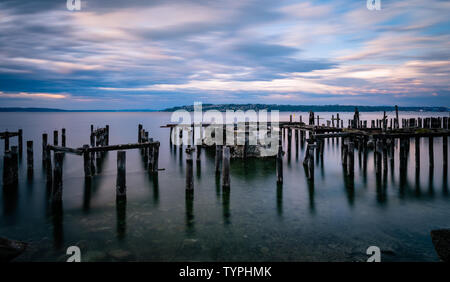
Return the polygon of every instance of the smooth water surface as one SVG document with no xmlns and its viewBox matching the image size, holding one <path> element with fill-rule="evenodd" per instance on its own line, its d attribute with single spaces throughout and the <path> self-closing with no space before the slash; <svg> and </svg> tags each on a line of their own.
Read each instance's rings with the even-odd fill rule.
<svg viewBox="0 0 450 282">
<path fill-rule="evenodd" d="M 432 229 L 450 227 L 450 198 L 448 194 L 448 180 L 442 164 L 442 138 L 434 138 L 434 169 L 430 170 L 428 163 L 428 139 L 421 139 L 421 170 L 416 174 L 414 159 L 414 139 L 411 139 L 407 175 L 404 181 L 399 180 L 398 153 L 396 146 L 394 164 L 380 180 L 375 177 L 373 151 L 369 152 L 366 168 L 355 150 L 355 177 L 353 185 L 344 177 L 340 156 L 340 139 L 325 141 L 324 161 L 316 160 L 314 184 L 307 182 L 302 162 L 306 146 L 301 146 L 296 150 L 294 141 L 291 155 L 284 155 L 284 184 L 277 188 L 275 159 L 231 160 L 231 191 L 224 194 L 214 172 L 214 151 L 202 150 L 200 167 L 194 161 L 194 198 L 185 197 L 185 154 L 183 149 L 169 146 L 169 130 L 160 126 L 170 122 L 170 113 L 0 113 L 0 131 L 24 129 L 24 142 L 34 140 L 35 174 L 26 176 L 26 147 L 21 158 L 18 192 L 0 192 L 0 236 L 32 243 L 26 252 L 15 260 L 24 261 L 63 261 L 67 259 L 66 249 L 73 245 L 81 247 L 82 261 L 115 261 L 119 260 L 150 261 L 361 261 L 367 260 L 366 249 L 373 245 L 381 247 L 383 261 L 438 261 L 429 233 Z M 63 207 L 58 212 L 52 209 L 41 160 L 41 133 L 48 132 L 50 144 L 53 139 L 53 130 L 66 128 L 67 147 L 80 147 L 84 144 L 89 144 L 90 124 L 101 127 L 110 124 L 110 144 L 137 143 L 137 126 L 141 122 L 152 138 L 161 142 L 159 161 L 159 167 L 166 169 L 154 177 L 147 172 L 138 150 L 128 150 L 126 154 L 127 200 L 126 205 L 116 205 L 116 152 L 108 152 L 101 166 L 101 172 L 95 175 L 90 185 L 85 184 L 82 157 L 66 153 L 63 170 Z M 448 113 L 400 113 L 400 118 L 439 115 L 444 116 Z M 382 117 L 382 113 L 361 113 L 361 119 L 369 120 Z M 353 113 L 341 113 L 345 126 Z M 336 113 L 315 113 L 326 120 Z M 308 113 L 295 113 L 295 121 L 301 115 L 307 120 Z M 283 120 L 289 120 L 289 113 L 281 113 Z M 3 158 L 3 142 L 0 142 L 0 157 Z M 14 137 L 10 145 L 17 144 Z M 0 176 L 4 168 L 1 161 Z"/>
</svg>

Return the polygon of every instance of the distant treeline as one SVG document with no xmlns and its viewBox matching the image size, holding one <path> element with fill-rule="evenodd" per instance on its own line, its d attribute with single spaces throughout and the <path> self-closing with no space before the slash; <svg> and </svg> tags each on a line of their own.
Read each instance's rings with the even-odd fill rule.
<svg viewBox="0 0 450 282">
<path fill-rule="evenodd" d="M 395 106 L 367 106 L 345 105 L 293 105 L 261 104 L 202 104 L 202 111 L 211 110 L 217 110 L 221 111 L 232 110 L 256 110 L 254 111 L 263 110 L 276 110 L 284 112 L 307 112 L 311 111 L 318 112 L 354 112 L 356 106 L 360 112 L 368 112 L 391 111 L 395 110 Z M 450 109 L 446 107 L 399 107 L 399 111 L 413 111 L 446 112 Z M 170 112 L 183 109 L 189 111 L 193 111 L 193 104 L 188 106 L 184 106 L 174 107 L 163 110 L 164 111 Z"/>
<path fill-rule="evenodd" d="M 142 109 L 136 109 L 114 110 L 68 110 L 49 108 L 30 108 L 14 107 L 11 107 L 7 108 L 0 108 L 0 112 L 153 112 L 156 110 Z"/>
<path fill-rule="evenodd" d="M 256 110 L 254 111 L 263 110 L 277 110 L 283 112 L 307 112 L 311 111 L 318 112 L 354 112 L 356 106 L 360 112 L 394 111 L 394 106 L 367 106 L 345 105 L 287 105 L 265 104 L 202 104 L 203 111 L 210 110 L 217 110 L 221 111 L 232 110 Z M 153 112 L 157 110 L 141 109 L 108 110 L 69 110 L 49 108 L 34 108 L 12 107 L 8 108 L 4 107 L 0 108 L 0 112 Z M 404 107 L 400 106 L 399 111 L 415 111 L 438 112 L 449 112 L 449 107 Z M 171 112 L 183 109 L 189 111 L 193 111 L 193 105 L 183 106 L 168 108 L 161 111 L 165 112 Z"/>
</svg>

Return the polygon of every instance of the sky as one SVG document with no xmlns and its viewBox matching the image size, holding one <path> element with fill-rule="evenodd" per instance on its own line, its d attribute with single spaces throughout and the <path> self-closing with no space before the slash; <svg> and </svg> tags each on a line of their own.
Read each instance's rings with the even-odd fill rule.
<svg viewBox="0 0 450 282">
<path fill-rule="evenodd" d="M 16 1 L 0 0 L 0 107 L 40 107 L 70 109 L 161 109 L 174 106 L 191 105 L 196 101 L 215 104 L 224 103 L 381 105 L 428 106 L 450 106 L 450 1 L 428 0 L 380 0 L 381 10 L 368 10 L 366 0 L 307 1 L 241 0 L 123 0 L 81 0 L 81 9 L 70 11 L 65 0 Z"/>
</svg>

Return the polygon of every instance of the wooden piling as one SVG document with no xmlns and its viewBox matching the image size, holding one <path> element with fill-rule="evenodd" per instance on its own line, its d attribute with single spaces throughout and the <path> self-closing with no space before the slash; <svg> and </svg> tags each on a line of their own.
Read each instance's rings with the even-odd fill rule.
<svg viewBox="0 0 450 282">
<path fill-rule="evenodd" d="M 66 147 L 66 129 L 64 128 L 62 128 L 61 139 L 61 145 L 62 147 Z"/>
<path fill-rule="evenodd" d="M 32 171 L 33 169 L 33 141 L 29 140 L 31 141 L 27 141 L 27 169 L 28 171 Z"/>
<path fill-rule="evenodd" d="M 86 150 L 83 154 L 84 162 L 84 171 L 85 177 L 86 179 L 90 179 L 92 175 L 91 168 L 91 163 L 90 156 L 91 154 L 87 151 Z M 88 149 L 89 148 L 89 144 L 88 146 L 87 144 L 83 146 L 84 149 Z"/>
<path fill-rule="evenodd" d="M 216 145 L 215 162 L 215 171 L 216 175 L 219 174 L 220 174 L 220 164 L 222 160 L 222 145 Z"/>
<path fill-rule="evenodd" d="M 53 178 L 52 199 L 53 202 L 61 202 L 62 200 L 62 190 L 63 180 L 62 176 L 63 168 L 63 163 L 64 153 L 62 152 L 56 152 L 54 153 L 55 165 L 54 163 Z"/>
<path fill-rule="evenodd" d="M 277 182 L 278 184 L 282 184 L 283 182 L 283 166 L 282 157 L 283 153 L 282 151 L 282 147 L 280 144 L 278 147 L 278 150 L 276 162 Z"/>
<path fill-rule="evenodd" d="M 105 137 L 105 146 L 109 146 L 109 134 L 110 130 L 109 129 L 109 125 L 106 125 L 105 130 L 106 130 Z"/>
<path fill-rule="evenodd" d="M 126 152 L 124 151 L 117 151 L 117 168 L 116 189 L 116 197 L 117 199 L 121 199 L 126 198 Z"/>
<path fill-rule="evenodd" d="M 43 135 L 42 133 L 42 161 L 45 162 L 46 160 L 46 151 L 48 140 L 48 136 L 45 132 Z"/>
<path fill-rule="evenodd" d="M 138 143 L 141 143 L 142 141 L 142 132 L 143 126 L 144 125 L 140 124 L 138 126 Z M 171 130 L 172 132 L 172 127 Z"/>
<path fill-rule="evenodd" d="M 20 129 L 18 131 L 18 151 L 20 156 L 22 155 L 23 147 L 23 131 L 24 130 Z"/>
<path fill-rule="evenodd" d="M 152 149 L 152 159 L 153 173 L 154 173 L 158 172 L 159 166 L 159 150 L 160 144 L 159 142 L 155 144 Z"/>
<path fill-rule="evenodd" d="M 53 133 L 53 144 L 54 146 L 58 146 L 58 132 L 56 129 Z"/>
<path fill-rule="evenodd" d="M 225 146 L 223 149 L 223 154 L 222 175 L 222 187 L 225 189 L 229 189 L 230 187 L 230 148 L 229 146 Z"/>
<path fill-rule="evenodd" d="M 4 152 L 3 167 L 3 188 L 6 188 L 11 186 L 15 184 L 14 177 L 13 159 L 13 155 L 11 151 L 9 150 L 8 150 Z"/>
<path fill-rule="evenodd" d="M 193 175 L 193 161 L 192 152 L 195 150 L 189 146 L 186 149 L 186 190 L 188 191 L 192 191 L 194 190 Z"/>
<path fill-rule="evenodd" d="M 10 151 L 9 144 L 9 133 L 7 130 L 4 135 L 4 149 L 5 153 L 6 151 Z"/>
</svg>

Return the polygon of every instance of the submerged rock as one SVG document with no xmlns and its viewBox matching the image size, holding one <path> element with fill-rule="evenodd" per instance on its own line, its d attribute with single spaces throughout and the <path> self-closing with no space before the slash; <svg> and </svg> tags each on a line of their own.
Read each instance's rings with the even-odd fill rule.
<svg viewBox="0 0 450 282">
<path fill-rule="evenodd" d="M 26 248 L 28 244 L 24 242 L 11 240 L 4 238 L 0 238 L 0 261 L 9 261 L 20 255 Z"/>
<path fill-rule="evenodd" d="M 450 262 L 450 229 L 440 229 L 438 230 L 432 230 L 431 233 L 432 242 L 433 242 L 435 249 L 438 255 L 442 260 L 446 262 Z"/>
</svg>

